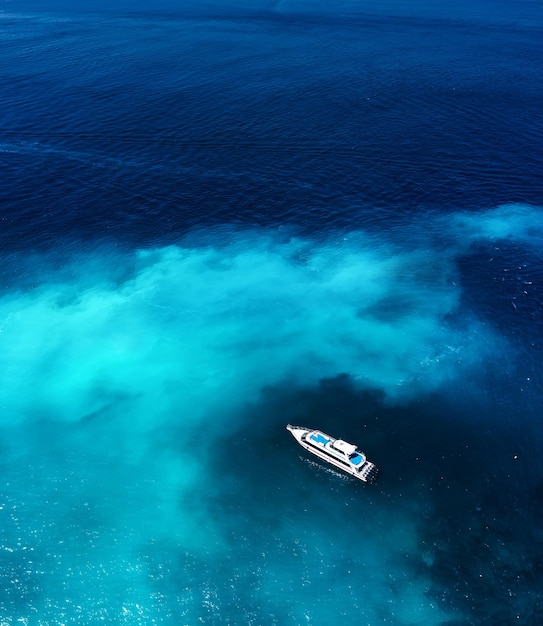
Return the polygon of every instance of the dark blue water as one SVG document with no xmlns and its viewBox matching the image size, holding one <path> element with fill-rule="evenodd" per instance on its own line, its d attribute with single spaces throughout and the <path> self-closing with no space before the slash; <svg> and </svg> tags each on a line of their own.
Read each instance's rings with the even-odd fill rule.
<svg viewBox="0 0 543 626">
<path fill-rule="evenodd" d="M 135 2 L 38 2 L 9 0 L 0 3 L 0 410 L 0 625 L 121 624 L 334 624 L 346 621 L 372 625 L 540 624 L 543 620 L 543 475 L 541 401 L 543 242 L 543 10 L 539 2 L 317 0 L 190 2 L 162 0 L 151 7 Z M 307 459 L 284 428 L 287 422 L 305 424 L 357 443 L 382 470 L 377 485 L 361 485 Z"/>
</svg>

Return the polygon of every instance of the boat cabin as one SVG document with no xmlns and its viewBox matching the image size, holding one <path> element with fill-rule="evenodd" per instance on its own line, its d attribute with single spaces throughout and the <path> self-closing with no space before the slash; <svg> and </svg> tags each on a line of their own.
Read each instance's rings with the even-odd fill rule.
<svg viewBox="0 0 543 626">
<path fill-rule="evenodd" d="M 342 457 L 347 458 L 350 464 L 357 466 L 362 464 L 366 461 L 364 454 L 357 450 L 356 446 L 340 439 L 334 440 L 331 438 L 318 431 L 314 431 L 310 436 L 309 439 L 320 447 L 321 447 L 330 452 L 335 453 L 335 456 L 341 455 Z"/>
</svg>

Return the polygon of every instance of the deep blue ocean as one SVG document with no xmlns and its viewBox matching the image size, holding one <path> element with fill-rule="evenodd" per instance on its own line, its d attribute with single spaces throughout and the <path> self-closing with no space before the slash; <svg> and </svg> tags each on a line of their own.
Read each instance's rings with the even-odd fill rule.
<svg viewBox="0 0 543 626">
<path fill-rule="evenodd" d="M 0 0 L 0 626 L 132 625 L 333 626 L 340 624 L 410 626 L 543 625 L 543 9 L 541 0 L 79 0 Z M 288 422 L 316 428 L 358 444 L 380 469 L 379 481 L 369 486 L 311 461 L 284 428 Z"/>
</svg>

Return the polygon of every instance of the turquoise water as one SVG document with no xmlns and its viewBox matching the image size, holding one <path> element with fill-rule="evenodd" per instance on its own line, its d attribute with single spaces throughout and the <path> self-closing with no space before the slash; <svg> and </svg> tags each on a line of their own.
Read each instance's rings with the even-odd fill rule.
<svg viewBox="0 0 543 626">
<path fill-rule="evenodd" d="M 543 478 L 541 414 L 542 153 L 540 8 L 536 3 L 278 2 L 191 5 L 165 1 L 152 9 L 118 0 L 113 4 L 5 2 L 0 5 L 0 161 L 1 275 L 0 314 L 0 626 L 127 624 L 386 624 L 398 625 L 537 624 L 543 615 L 540 521 Z M 287 423 L 306 425 L 357 444 L 381 470 L 375 485 L 366 485 L 310 460 L 285 429 Z"/>
</svg>

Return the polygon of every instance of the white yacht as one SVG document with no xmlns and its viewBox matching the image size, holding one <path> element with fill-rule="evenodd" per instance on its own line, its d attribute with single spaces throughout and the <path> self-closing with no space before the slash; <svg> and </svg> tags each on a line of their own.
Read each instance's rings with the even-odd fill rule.
<svg viewBox="0 0 543 626">
<path fill-rule="evenodd" d="M 318 430 L 314 430 L 299 426 L 293 426 L 289 424 L 286 427 L 300 445 L 313 454 L 325 461 L 365 482 L 374 482 L 378 471 L 375 465 L 366 458 L 365 454 L 358 449 L 356 445 L 351 444 L 343 440 L 332 437 Z"/>
</svg>

